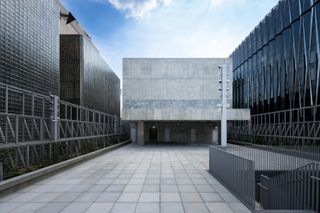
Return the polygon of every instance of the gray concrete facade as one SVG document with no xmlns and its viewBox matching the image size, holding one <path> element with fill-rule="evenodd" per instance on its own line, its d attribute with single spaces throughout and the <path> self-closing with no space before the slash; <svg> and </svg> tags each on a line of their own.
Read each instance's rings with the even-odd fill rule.
<svg viewBox="0 0 320 213">
<path fill-rule="evenodd" d="M 147 135 L 153 130 L 150 128 L 156 129 L 156 140 L 165 141 L 202 142 L 212 143 L 213 131 L 217 125 L 214 121 L 221 121 L 221 110 L 218 105 L 221 104 L 221 92 L 219 91 L 221 78 L 219 65 L 223 65 L 226 69 L 229 83 L 228 102 L 231 106 L 232 100 L 232 60 L 229 58 L 125 58 L 123 61 L 123 98 L 122 119 L 136 123 L 137 139 L 138 143 L 141 144 L 152 139 Z M 249 110 L 235 109 L 228 109 L 228 120 L 248 120 L 250 116 Z M 185 127 L 183 134 L 177 125 L 182 123 Z M 147 122 L 143 126 L 142 122 Z M 140 136 L 144 132 L 144 137 Z M 143 138 L 143 142 L 138 140 Z"/>
</svg>

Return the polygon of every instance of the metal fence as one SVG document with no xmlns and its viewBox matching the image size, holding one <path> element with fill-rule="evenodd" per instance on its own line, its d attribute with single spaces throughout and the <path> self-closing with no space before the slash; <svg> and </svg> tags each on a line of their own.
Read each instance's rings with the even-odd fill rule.
<svg viewBox="0 0 320 213">
<path fill-rule="evenodd" d="M 306 153 L 300 151 L 299 149 L 295 150 L 293 148 L 289 148 L 281 146 L 268 146 L 248 144 L 241 143 L 242 146 L 229 144 L 231 145 L 225 150 L 228 152 L 247 159 L 253 160 L 255 163 L 255 170 L 261 170 L 266 172 L 271 171 L 282 171 L 293 170 L 303 166 L 311 163 L 320 161 L 320 156 L 317 154 L 313 154 L 308 152 Z"/>
<path fill-rule="evenodd" d="M 300 158 L 307 159 L 315 161 L 320 161 L 320 146 L 300 146 L 278 145 L 261 145 L 249 143 L 242 142 L 233 140 L 229 140 L 230 143 L 242 146 L 243 147 L 251 148 L 256 149 L 262 150 L 283 154 Z"/>
<path fill-rule="evenodd" d="M 286 172 L 280 175 L 270 178 L 266 176 L 262 175 L 261 178 L 261 206 L 266 209 L 281 209 L 304 210 L 311 210 L 315 212 L 320 212 L 320 165 L 316 163 L 311 163 L 295 170 Z"/>
<path fill-rule="evenodd" d="M 5 179 L 41 167 L 92 151 L 106 147 L 129 139 L 126 129 L 121 127 L 119 117 L 62 101 L 56 96 L 46 96 L 0 83 L 0 161 L 3 165 L 3 175 Z"/>
<path fill-rule="evenodd" d="M 209 153 L 209 172 L 217 179 L 222 183 L 238 197 L 246 206 L 252 210 L 256 209 L 255 208 L 255 165 L 254 161 L 232 154 L 220 148 L 215 147 L 211 146 Z"/>
<path fill-rule="evenodd" d="M 111 115 L 63 101 L 59 100 L 56 104 L 57 109 L 53 108 L 54 97 L 46 96 L 6 85 L 0 84 L 0 93 L 3 94 L 3 100 L 0 101 L 0 145 L 14 143 L 16 144 L 26 142 L 37 142 L 47 140 L 56 140 L 68 138 L 83 137 L 101 135 L 108 135 L 120 133 L 120 119 L 114 115 Z M 57 138 L 52 138 L 53 133 L 52 124 L 53 119 L 52 116 L 55 109 L 57 113 Z"/>
<path fill-rule="evenodd" d="M 310 146 L 315 145 L 320 146 L 320 105 L 316 105 L 314 106 L 304 107 L 272 112 L 253 115 L 251 117 L 251 121 L 234 121 L 230 123 L 228 131 L 230 140 L 231 139 L 244 142 L 250 142 L 258 144 L 273 145 L 277 145 L 304 146 L 308 145 Z"/>
<path fill-rule="evenodd" d="M 214 176 L 228 188 L 245 204 L 252 210 L 255 210 L 254 202 L 260 203 L 264 210 L 270 210 L 274 211 L 283 210 L 297 210 L 319 212 L 320 198 L 320 166 L 319 155 L 315 152 L 309 152 L 301 154 L 301 149 L 294 150 L 293 148 L 284 147 L 253 145 L 249 144 L 235 145 L 230 144 L 227 148 L 215 147 L 210 147 L 209 166 L 210 173 Z M 310 158 L 303 158 L 307 156 Z M 253 191 L 257 193 L 250 193 Z"/>
</svg>

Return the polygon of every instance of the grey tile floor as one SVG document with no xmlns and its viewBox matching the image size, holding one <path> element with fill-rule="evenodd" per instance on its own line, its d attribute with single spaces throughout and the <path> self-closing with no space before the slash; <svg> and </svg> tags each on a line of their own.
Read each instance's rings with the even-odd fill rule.
<svg viewBox="0 0 320 213">
<path fill-rule="evenodd" d="M 34 212 L 49 213 L 53 212 L 74 213 L 88 212 L 93 213 L 105 212 L 120 213 L 128 213 L 132 212 L 141 213 L 178 213 L 182 212 L 191 213 L 249 213 L 250 211 L 208 173 L 208 147 L 202 146 L 176 146 L 172 145 L 144 146 L 129 145 L 88 161 L 31 185 L 13 193 L 0 198 L 0 213 L 11 212 Z"/>
</svg>

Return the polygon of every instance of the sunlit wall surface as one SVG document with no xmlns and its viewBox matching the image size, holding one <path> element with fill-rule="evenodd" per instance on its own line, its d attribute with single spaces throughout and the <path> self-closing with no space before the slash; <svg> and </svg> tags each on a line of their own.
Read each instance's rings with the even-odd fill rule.
<svg viewBox="0 0 320 213">
<path fill-rule="evenodd" d="M 0 82 L 21 88 L 48 95 L 50 93 L 59 94 L 59 9 L 54 0 L 30 0 L 26 1 L 6 0 L 0 0 Z"/>
<path fill-rule="evenodd" d="M 98 51 L 89 39 L 82 35 L 60 35 L 60 43 L 60 99 L 76 104 L 79 104 L 90 108 L 112 114 L 120 115 L 120 81 L 119 79 L 100 55 Z"/>
<path fill-rule="evenodd" d="M 232 54 L 233 61 L 234 83 L 233 87 L 234 95 L 234 107 L 239 108 L 245 108 L 250 107 L 253 114 L 289 109 L 298 108 L 320 104 L 319 89 L 319 67 L 318 63 L 320 54 L 319 52 L 320 42 L 320 5 L 318 0 L 282 0 L 259 24 Z"/>
</svg>

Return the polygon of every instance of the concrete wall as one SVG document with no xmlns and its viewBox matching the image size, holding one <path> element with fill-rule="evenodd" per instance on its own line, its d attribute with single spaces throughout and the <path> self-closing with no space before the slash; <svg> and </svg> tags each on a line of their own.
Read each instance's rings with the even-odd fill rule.
<svg viewBox="0 0 320 213">
<path fill-rule="evenodd" d="M 123 119 L 128 120 L 187 120 L 212 120 L 220 115 L 217 105 L 220 101 L 219 81 L 221 77 L 219 76 L 220 70 L 218 66 L 222 64 L 226 66 L 228 78 L 232 82 L 232 74 L 231 59 L 217 58 L 219 59 L 210 58 L 206 59 L 196 58 L 164 59 L 142 59 L 123 59 Z M 232 86 L 230 83 L 229 103 L 232 103 Z"/>
</svg>

